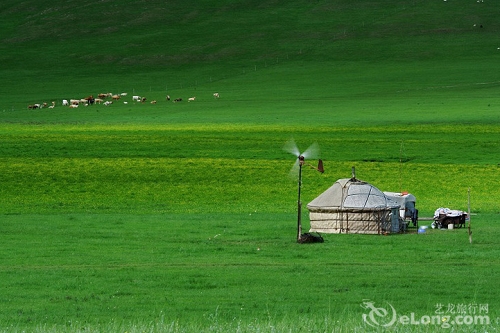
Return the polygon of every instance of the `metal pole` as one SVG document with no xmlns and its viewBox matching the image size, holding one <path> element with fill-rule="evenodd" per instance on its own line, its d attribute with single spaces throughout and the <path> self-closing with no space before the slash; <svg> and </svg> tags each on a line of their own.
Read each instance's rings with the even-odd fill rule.
<svg viewBox="0 0 500 333">
<path fill-rule="evenodd" d="M 472 243 L 472 239 L 471 222 L 471 216 L 470 199 L 470 188 L 468 188 L 468 216 L 469 218 L 468 229 L 469 241 L 471 245 Z"/>
<path fill-rule="evenodd" d="M 302 232 L 301 223 L 301 185 L 302 171 L 302 167 L 305 163 L 305 159 L 302 155 L 298 157 L 299 161 L 299 167 L 298 188 L 298 202 L 297 200 L 298 207 L 297 228 L 297 241 L 299 241 L 301 237 Z"/>
<path fill-rule="evenodd" d="M 297 200 L 298 208 L 297 227 L 297 240 L 300 240 L 301 236 L 301 190 L 301 177 L 302 167 L 302 163 L 299 163 L 299 170 L 298 189 L 298 202 Z"/>
</svg>

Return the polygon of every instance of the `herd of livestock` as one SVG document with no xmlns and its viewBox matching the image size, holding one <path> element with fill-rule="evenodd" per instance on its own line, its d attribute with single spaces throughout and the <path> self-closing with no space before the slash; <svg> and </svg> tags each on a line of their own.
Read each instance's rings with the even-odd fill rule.
<svg viewBox="0 0 500 333">
<path fill-rule="evenodd" d="M 108 93 L 99 93 L 96 98 L 92 95 L 84 98 L 78 99 L 63 99 L 61 105 L 71 108 L 76 108 L 82 105 L 87 106 L 97 104 L 102 104 L 108 106 L 126 97 L 127 93 L 116 94 Z M 56 102 L 52 100 L 51 104 L 45 103 L 47 102 L 32 104 L 28 105 L 28 109 L 37 109 L 48 108 L 52 109 L 56 106 Z M 132 102 L 147 103 L 147 98 L 136 95 L 132 96 Z M 184 99 L 180 98 L 171 99 L 168 94 L 166 97 L 166 101 L 180 102 Z M 216 100 L 220 97 L 219 93 L 215 92 L 213 96 Z M 197 97 L 189 97 L 187 102 L 195 101 Z M 155 100 L 151 100 L 150 103 L 155 104 L 158 102 Z M 125 104 L 128 104 L 127 100 L 122 102 Z"/>
</svg>

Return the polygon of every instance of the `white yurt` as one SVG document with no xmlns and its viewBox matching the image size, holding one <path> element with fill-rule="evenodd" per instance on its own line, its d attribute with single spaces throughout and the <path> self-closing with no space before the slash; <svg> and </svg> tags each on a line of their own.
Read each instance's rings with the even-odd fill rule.
<svg viewBox="0 0 500 333">
<path fill-rule="evenodd" d="M 339 179 L 329 188 L 317 197 L 307 205 L 309 211 L 311 232 L 328 233 L 348 233 L 379 234 L 396 233 L 400 231 L 399 210 L 399 205 L 374 186 L 366 182 L 357 179 L 354 177 L 347 179 Z"/>
</svg>

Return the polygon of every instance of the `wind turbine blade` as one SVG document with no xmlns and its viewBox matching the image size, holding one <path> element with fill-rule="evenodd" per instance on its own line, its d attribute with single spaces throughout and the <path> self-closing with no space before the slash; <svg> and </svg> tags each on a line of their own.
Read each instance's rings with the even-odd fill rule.
<svg viewBox="0 0 500 333">
<path fill-rule="evenodd" d="M 293 166 L 290 170 L 289 174 L 290 178 L 295 179 L 298 177 L 299 173 L 299 162 L 298 158 L 297 158 Z"/>
<path fill-rule="evenodd" d="M 297 157 L 300 155 L 300 152 L 293 138 L 286 142 L 283 148 L 286 151 L 292 154 Z"/>
<path fill-rule="evenodd" d="M 314 142 L 302 155 L 303 157 L 307 159 L 316 159 L 319 155 L 319 147 L 318 143 Z"/>
</svg>

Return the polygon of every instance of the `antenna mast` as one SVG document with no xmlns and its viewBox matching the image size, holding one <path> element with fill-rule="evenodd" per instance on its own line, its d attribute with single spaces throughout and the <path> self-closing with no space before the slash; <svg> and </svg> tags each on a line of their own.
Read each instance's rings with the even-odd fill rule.
<svg viewBox="0 0 500 333">
<path fill-rule="evenodd" d="M 399 181 L 400 193 L 402 193 L 402 169 L 403 165 L 402 158 L 404 147 L 404 142 L 405 141 L 401 140 L 400 149 L 399 174 Z"/>
</svg>

